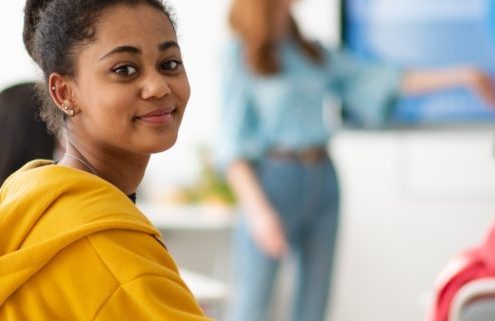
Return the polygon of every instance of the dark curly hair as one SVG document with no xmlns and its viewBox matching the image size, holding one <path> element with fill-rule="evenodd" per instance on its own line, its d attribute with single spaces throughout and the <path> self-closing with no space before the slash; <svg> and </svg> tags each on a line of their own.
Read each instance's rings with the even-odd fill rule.
<svg viewBox="0 0 495 321">
<path fill-rule="evenodd" d="M 25 46 L 29 54 L 42 70 L 45 81 L 38 86 L 38 92 L 42 99 L 43 103 L 40 115 L 52 132 L 57 133 L 63 125 L 65 115 L 55 107 L 50 97 L 47 85 L 50 74 L 54 72 L 69 76 L 75 76 L 75 59 L 80 47 L 94 40 L 95 33 L 94 26 L 103 9 L 120 4 L 130 5 L 147 4 L 163 12 L 169 19 L 174 29 L 176 28 L 175 21 L 171 8 L 159 0 L 27 0 L 24 11 L 24 25 L 23 38 Z"/>
</svg>

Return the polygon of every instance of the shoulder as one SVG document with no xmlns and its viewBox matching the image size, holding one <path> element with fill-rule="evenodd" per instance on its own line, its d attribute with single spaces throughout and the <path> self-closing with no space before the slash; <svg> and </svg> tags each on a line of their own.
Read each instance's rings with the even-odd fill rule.
<svg viewBox="0 0 495 321">
<path fill-rule="evenodd" d="M 241 64 L 244 60 L 245 54 L 245 50 L 244 45 L 241 39 L 235 36 L 231 36 L 223 43 L 221 51 L 222 61 L 230 64 Z"/>
<path fill-rule="evenodd" d="M 170 320 L 199 320 L 203 321 L 210 320 L 205 317 L 190 290 L 181 277 L 174 261 L 169 253 L 155 238 L 145 234 L 121 230 L 115 230 L 93 235 L 88 239 L 97 254 L 101 263 L 105 266 L 119 285 L 111 294 L 100 310 L 95 320 L 107 320 L 124 319 L 142 320 L 145 315 L 149 317 L 151 310 L 155 318 Z"/>
<path fill-rule="evenodd" d="M 30 195 L 35 196 L 55 202 L 60 200 L 62 195 L 64 199 L 72 199 L 82 197 L 98 196 L 95 191 L 100 192 L 105 197 L 114 196 L 123 196 L 122 199 L 126 199 L 124 194 L 115 186 L 103 179 L 99 177 L 84 171 L 58 165 L 52 161 L 40 160 L 36 160 L 28 163 L 8 178 L 2 188 L 2 197 L 13 197 Z"/>
<path fill-rule="evenodd" d="M 249 82 L 253 75 L 248 65 L 246 56 L 244 43 L 237 37 L 231 36 L 223 45 L 221 52 L 221 71 L 224 77 L 228 78 L 223 82 L 227 85 L 236 85 L 243 82 Z M 227 79 L 235 79 L 234 83 L 233 81 Z"/>
<path fill-rule="evenodd" d="M 79 238 L 101 230 L 120 228 L 141 231 L 156 235 L 160 235 L 149 221 L 136 207 L 125 194 L 112 184 L 96 176 L 83 171 L 56 165 L 52 162 L 36 161 L 26 165 L 7 180 L 0 191 L 0 201 L 4 213 L 10 213 L 14 215 L 17 208 L 28 208 L 24 215 L 25 220 L 32 220 L 38 231 L 49 230 L 52 236 L 60 236 L 72 230 L 79 230 Z M 44 220 L 38 220 L 41 216 Z M 29 235 L 35 235 L 34 231 Z"/>
<path fill-rule="evenodd" d="M 337 59 L 339 56 L 344 54 L 344 50 L 337 45 L 335 44 L 326 44 L 319 40 L 316 40 L 312 42 L 314 46 L 320 50 L 327 62 L 328 62 L 334 59 Z"/>
<path fill-rule="evenodd" d="M 238 36 L 232 35 L 228 37 L 228 39 L 224 42 L 223 47 L 223 53 L 240 54 L 244 49 L 244 45 L 242 41 Z"/>
<path fill-rule="evenodd" d="M 158 277 L 170 277 L 174 278 L 178 277 L 178 271 L 174 260 L 160 240 L 158 236 L 138 231 L 115 229 L 117 230 L 108 230 L 96 233 L 88 237 L 89 242 L 100 259 L 103 264 L 107 267 L 121 284 L 142 276 L 152 275 Z"/>
</svg>

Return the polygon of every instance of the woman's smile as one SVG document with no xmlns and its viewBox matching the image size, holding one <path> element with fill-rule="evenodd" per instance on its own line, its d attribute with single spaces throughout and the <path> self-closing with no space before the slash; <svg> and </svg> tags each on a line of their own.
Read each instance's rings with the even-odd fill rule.
<svg viewBox="0 0 495 321">
<path fill-rule="evenodd" d="M 157 125 L 166 125 L 172 123 L 177 110 L 174 106 L 169 108 L 163 108 L 154 110 L 134 118 L 135 120 Z"/>
</svg>

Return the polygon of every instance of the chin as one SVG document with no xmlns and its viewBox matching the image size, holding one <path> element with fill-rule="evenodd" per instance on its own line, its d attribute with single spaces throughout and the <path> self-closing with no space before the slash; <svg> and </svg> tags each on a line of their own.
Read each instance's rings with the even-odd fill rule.
<svg viewBox="0 0 495 321">
<path fill-rule="evenodd" d="M 156 144 L 151 144 L 145 147 L 146 153 L 151 154 L 159 153 L 167 150 L 174 146 L 176 142 L 177 138 L 178 137 L 174 137 L 165 141 L 162 141 Z"/>
</svg>

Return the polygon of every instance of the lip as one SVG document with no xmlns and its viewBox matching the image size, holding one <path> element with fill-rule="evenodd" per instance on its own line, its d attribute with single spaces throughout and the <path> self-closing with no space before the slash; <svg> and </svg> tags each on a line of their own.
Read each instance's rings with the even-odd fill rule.
<svg viewBox="0 0 495 321">
<path fill-rule="evenodd" d="M 137 116 L 136 119 L 149 123 L 154 124 L 167 124 L 172 122 L 174 117 L 173 117 L 176 112 L 176 108 L 171 107 L 173 108 L 164 108 L 156 109 L 147 113 Z"/>
</svg>

